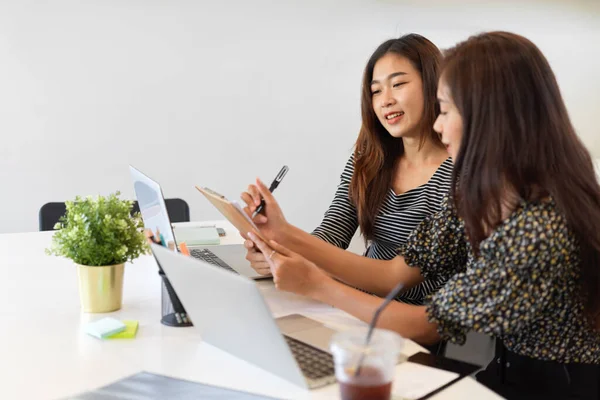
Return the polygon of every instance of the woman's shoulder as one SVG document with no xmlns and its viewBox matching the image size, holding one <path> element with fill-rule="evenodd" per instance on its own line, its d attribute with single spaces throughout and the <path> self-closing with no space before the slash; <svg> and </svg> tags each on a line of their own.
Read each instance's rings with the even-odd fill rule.
<svg viewBox="0 0 600 400">
<path fill-rule="evenodd" d="M 453 161 L 451 157 L 447 157 L 444 161 L 439 167 L 437 171 L 435 172 L 446 176 L 450 177 L 452 176 L 453 168 Z"/>
<path fill-rule="evenodd" d="M 438 168 L 428 182 L 423 186 L 425 193 L 427 193 L 429 201 L 433 201 L 438 209 L 442 209 L 449 208 L 449 198 L 451 193 L 453 174 L 453 162 L 451 158 L 447 158 Z"/>
<path fill-rule="evenodd" d="M 355 165 L 355 156 L 354 152 L 352 152 L 346 163 L 342 172 L 341 177 L 344 180 L 350 181 L 354 173 Z"/>
<path fill-rule="evenodd" d="M 569 228 L 563 215 L 559 210 L 556 202 L 553 197 L 549 196 L 544 198 L 532 201 L 522 200 L 504 225 L 506 229 L 536 230 L 547 234 L 556 231 L 561 231 Z"/>
<path fill-rule="evenodd" d="M 518 247 L 530 252 L 534 249 L 549 249 L 553 250 L 574 249 L 575 238 L 568 225 L 566 219 L 559 209 L 555 201 L 551 196 L 533 201 L 521 201 L 514 212 L 504 221 L 503 221 L 489 238 L 485 240 L 488 246 L 482 246 L 483 251 L 486 247 L 493 249 Z"/>
<path fill-rule="evenodd" d="M 442 182 L 447 183 L 451 182 L 453 173 L 453 161 L 449 156 L 437 169 L 430 180 L 431 183 Z"/>
</svg>

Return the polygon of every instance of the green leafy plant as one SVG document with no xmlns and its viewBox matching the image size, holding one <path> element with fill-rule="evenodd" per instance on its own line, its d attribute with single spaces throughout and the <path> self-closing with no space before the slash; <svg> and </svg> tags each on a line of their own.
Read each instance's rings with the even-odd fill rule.
<svg viewBox="0 0 600 400">
<path fill-rule="evenodd" d="M 45 252 L 49 255 L 62 256 L 71 259 L 78 264 L 89 266 L 105 266 L 121 264 L 136 259 L 141 255 L 150 253 L 146 238 L 143 232 L 143 224 L 139 212 L 132 216 L 131 211 L 134 202 L 119 199 L 120 192 L 106 196 L 88 197 L 84 198 L 77 196 L 74 201 L 66 201 L 66 213 L 54 227 L 59 230 L 54 234 L 52 244 Z"/>
</svg>

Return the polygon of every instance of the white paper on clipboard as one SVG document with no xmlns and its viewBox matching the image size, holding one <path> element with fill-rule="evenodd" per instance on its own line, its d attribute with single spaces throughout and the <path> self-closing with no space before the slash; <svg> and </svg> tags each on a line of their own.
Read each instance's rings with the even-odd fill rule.
<svg viewBox="0 0 600 400">
<path fill-rule="evenodd" d="M 251 218 L 250 218 L 239 204 L 237 201 L 234 200 L 229 202 L 245 217 L 245 219 L 248 221 L 255 231 L 259 231 L 258 227 L 255 224 Z"/>
</svg>

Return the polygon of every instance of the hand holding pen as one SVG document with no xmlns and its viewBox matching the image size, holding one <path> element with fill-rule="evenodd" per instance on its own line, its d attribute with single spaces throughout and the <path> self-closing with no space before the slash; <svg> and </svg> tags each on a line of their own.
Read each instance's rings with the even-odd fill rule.
<svg viewBox="0 0 600 400">
<path fill-rule="evenodd" d="M 251 217 L 259 229 L 262 234 L 269 238 L 277 238 L 282 232 L 288 228 L 288 224 L 277 202 L 271 192 L 261 180 L 257 179 L 255 185 L 249 185 L 247 192 L 242 193 L 241 198 L 247 205 L 244 209 L 247 215 Z M 287 173 L 288 167 L 284 166 L 271 185 L 274 190 L 280 183 L 283 177 Z M 260 213 L 255 212 L 259 209 L 261 203 L 264 204 Z M 247 232 L 240 232 L 243 237 L 247 239 Z M 253 243 L 247 240 L 248 244 Z"/>
<path fill-rule="evenodd" d="M 283 178 L 287 173 L 289 169 L 285 164 L 280 171 L 276 176 L 270 186 L 268 190 L 272 193 L 279 185 Z M 262 198 L 257 208 L 254 212 L 251 218 L 255 218 L 258 214 L 262 212 L 265 206 L 265 200 L 266 199 Z"/>
<path fill-rule="evenodd" d="M 247 191 L 241 194 L 241 198 L 247 205 L 245 209 L 246 213 L 258 224 L 265 224 L 267 221 L 267 217 L 271 219 L 282 219 L 284 222 L 283 214 L 274 198 L 271 194 L 279 185 L 289 169 L 287 166 L 283 166 L 283 167 L 276 176 L 269 188 L 259 179 L 257 178 L 255 186 L 254 184 L 249 185 Z M 266 197 L 263 193 L 268 194 Z"/>
</svg>

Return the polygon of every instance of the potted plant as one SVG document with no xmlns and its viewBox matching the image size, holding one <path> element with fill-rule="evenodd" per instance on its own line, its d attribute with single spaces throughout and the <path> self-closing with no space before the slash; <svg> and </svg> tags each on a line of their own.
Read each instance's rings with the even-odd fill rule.
<svg viewBox="0 0 600 400">
<path fill-rule="evenodd" d="M 98 313 L 114 311 L 121 308 L 124 268 L 124 264 L 137 258 L 141 255 L 149 253 L 149 247 L 143 231 L 143 224 L 139 213 L 131 214 L 133 202 L 119 199 L 120 191 L 105 197 L 103 196 L 81 198 L 77 196 L 74 201 L 66 201 L 66 213 L 54 227 L 59 230 L 53 236 L 52 245 L 45 251 L 50 255 L 62 256 L 71 259 L 77 265 L 81 305 L 84 312 Z"/>
</svg>

